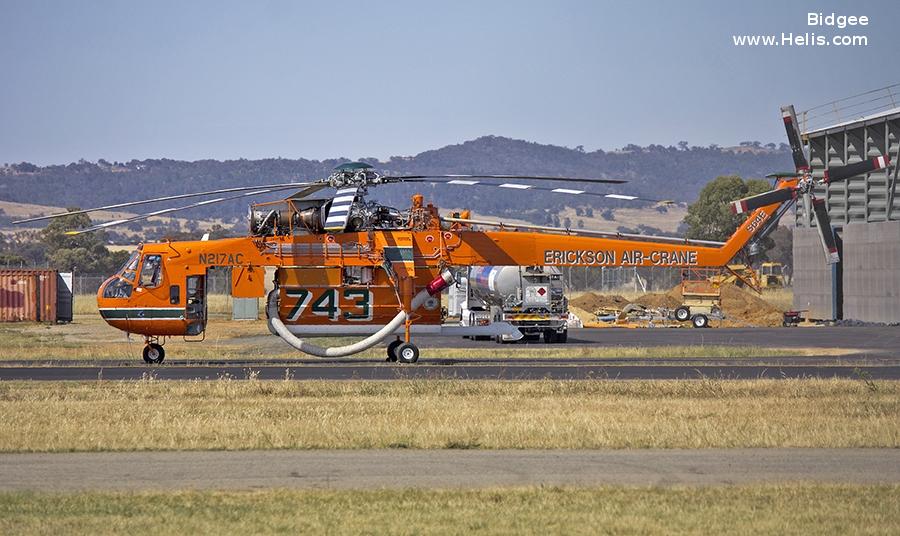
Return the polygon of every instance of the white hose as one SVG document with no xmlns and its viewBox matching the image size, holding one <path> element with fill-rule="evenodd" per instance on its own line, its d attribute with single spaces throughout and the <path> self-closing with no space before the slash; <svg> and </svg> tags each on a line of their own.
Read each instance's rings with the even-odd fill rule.
<svg viewBox="0 0 900 536">
<path fill-rule="evenodd" d="M 279 317 L 278 310 L 277 289 L 270 292 L 267 298 L 267 312 L 269 328 L 289 344 L 300 351 L 316 357 L 343 357 L 363 351 L 378 344 L 397 330 L 407 320 L 407 312 L 402 310 L 389 322 L 379 330 L 368 337 L 352 344 L 338 347 L 322 347 L 308 342 L 291 333 Z M 423 289 L 411 300 L 411 309 L 414 311 L 424 304 L 431 296 L 427 289 Z"/>
</svg>

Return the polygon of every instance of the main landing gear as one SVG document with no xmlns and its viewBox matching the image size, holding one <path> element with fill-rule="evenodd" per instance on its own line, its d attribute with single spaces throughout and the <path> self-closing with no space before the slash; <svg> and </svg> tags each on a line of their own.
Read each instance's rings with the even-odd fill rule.
<svg viewBox="0 0 900 536">
<path fill-rule="evenodd" d="M 419 350 L 417 346 L 411 342 L 405 342 L 398 338 L 397 340 L 391 342 L 387 348 L 387 362 L 397 362 L 409 364 L 416 363 L 419 358 Z"/>
<path fill-rule="evenodd" d="M 143 360 L 148 364 L 158 364 L 162 363 L 165 357 L 165 352 L 162 344 L 159 344 L 156 339 L 150 339 L 148 338 L 142 352 Z"/>
</svg>

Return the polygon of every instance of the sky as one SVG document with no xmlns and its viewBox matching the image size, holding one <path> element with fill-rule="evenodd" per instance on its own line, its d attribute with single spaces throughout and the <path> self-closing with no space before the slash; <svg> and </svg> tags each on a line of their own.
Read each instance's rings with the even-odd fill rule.
<svg viewBox="0 0 900 536">
<path fill-rule="evenodd" d="M 400 1 L 384 2 L 178 1 L 168 2 L 0 0 L 0 163 L 28 161 L 42 165 L 103 158 L 114 162 L 148 158 L 197 159 L 378 157 L 409 155 L 490 134 L 590 150 L 654 144 L 734 145 L 741 141 L 784 142 L 779 107 L 792 102 L 799 111 L 839 98 L 900 82 L 897 59 L 900 1 L 543 1 Z M 782 34 L 866 35 L 866 47 L 809 46 L 735 47 L 732 35 Z M 869 25 L 843 28 L 808 27 L 808 12 L 869 17 Z"/>
</svg>

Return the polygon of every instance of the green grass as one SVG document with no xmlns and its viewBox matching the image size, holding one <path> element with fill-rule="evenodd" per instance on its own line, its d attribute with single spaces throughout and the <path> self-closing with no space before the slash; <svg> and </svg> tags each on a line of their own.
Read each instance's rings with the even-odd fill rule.
<svg viewBox="0 0 900 536">
<path fill-rule="evenodd" d="M 415 448 L 588 448 L 900 447 L 900 383 L 856 380 L 825 380 L 549 381 L 405 380 L 390 382 L 368 381 L 148 381 L 42 382 L 0 382 L 0 452 L 188 450 Z"/>
<path fill-rule="evenodd" d="M 479 490 L 315 491 L 272 490 L 239 492 L 193 491 L 158 493 L 83 493 L 61 494 L 0 493 L 0 534 L 127 534 L 131 536 L 179 534 L 640 534 L 897 534 L 900 530 L 900 487 L 788 484 L 730 487 L 672 488 L 506 488 Z"/>
</svg>

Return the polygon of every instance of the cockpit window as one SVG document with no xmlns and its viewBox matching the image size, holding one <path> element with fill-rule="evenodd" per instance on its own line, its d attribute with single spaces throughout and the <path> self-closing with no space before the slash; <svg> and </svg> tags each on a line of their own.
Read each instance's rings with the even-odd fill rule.
<svg viewBox="0 0 900 536">
<path fill-rule="evenodd" d="M 140 255 L 139 251 L 134 251 L 126 262 L 122 266 L 117 273 L 130 281 L 134 281 Z"/>
<path fill-rule="evenodd" d="M 103 290 L 103 298 L 128 298 L 131 296 L 132 288 L 132 284 L 126 280 L 118 278 L 111 278 Z"/>
<path fill-rule="evenodd" d="M 161 279 L 161 255 L 146 255 L 144 259 L 140 277 L 140 285 L 147 288 L 157 287 L 160 283 Z"/>
</svg>

